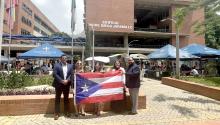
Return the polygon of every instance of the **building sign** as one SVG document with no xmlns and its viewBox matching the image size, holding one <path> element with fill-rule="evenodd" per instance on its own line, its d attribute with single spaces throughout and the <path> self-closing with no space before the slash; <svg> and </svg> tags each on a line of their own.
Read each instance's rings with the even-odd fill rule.
<svg viewBox="0 0 220 125">
<path fill-rule="evenodd" d="M 90 24 L 88 25 L 92 27 L 103 28 L 118 29 L 133 29 L 133 26 L 129 25 L 121 24 L 117 21 L 115 21 L 103 20 L 103 22 L 102 20 L 100 24 Z"/>
<path fill-rule="evenodd" d="M 91 28 L 93 27 L 96 31 L 101 32 L 107 32 L 118 33 L 116 32 L 125 33 L 130 33 L 134 31 L 134 0 L 86 0 L 85 5 L 85 20 L 87 25 Z"/>
</svg>

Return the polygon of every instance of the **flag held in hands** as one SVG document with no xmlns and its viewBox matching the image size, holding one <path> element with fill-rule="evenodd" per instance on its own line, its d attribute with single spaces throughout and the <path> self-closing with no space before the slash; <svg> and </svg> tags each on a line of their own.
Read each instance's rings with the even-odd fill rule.
<svg viewBox="0 0 220 125">
<path fill-rule="evenodd" d="M 97 73 L 85 73 L 75 74 L 75 85 L 74 90 L 75 89 L 74 100 L 76 104 L 96 103 L 101 102 L 106 102 L 114 100 L 122 100 L 123 98 L 123 89 L 124 87 L 122 73 L 118 71 L 113 71 L 115 72 Z"/>
</svg>

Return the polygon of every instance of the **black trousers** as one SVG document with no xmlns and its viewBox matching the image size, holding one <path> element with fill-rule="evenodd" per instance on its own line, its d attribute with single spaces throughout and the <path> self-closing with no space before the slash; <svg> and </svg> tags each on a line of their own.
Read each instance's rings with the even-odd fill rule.
<svg viewBox="0 0 220 125">
<path fill-rule="evenodd" d="M 56 93 L 55 98 L 55 113 L 60 113 L 60 103 L 62 92 L 64 96 L 64 113 L 70 112 L 69 111 L 69 96 L 70 86 L 68 85 L 64 86 L 66 85 L 63 85 L 55 88 Z"/>
</svg>

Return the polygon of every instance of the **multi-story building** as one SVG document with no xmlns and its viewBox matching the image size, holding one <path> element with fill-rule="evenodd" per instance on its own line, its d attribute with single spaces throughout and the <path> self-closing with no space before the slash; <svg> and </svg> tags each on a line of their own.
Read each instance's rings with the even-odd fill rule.
<svg viewBox="0 0 220 125">
<path fill-rule="evenodd" d="M 48 36 L 52 34 L 52 33 L 59 32 L 59 30 L 54 25 L 30 0 L 19 0 L 18 6 L 16 8 L 16 19 L 14 25 L 14 26 L 12 29 L 12 34 L 21 34 L 28 35 L 28 34 L 36 36 Z M 5 11 L 4 26 L 4 33 L 9 33 L 9 27 L 7 19 L 7 14 Z"/>
<path fill-rule="evenodd" d="M 48 36 L 52 34 L 52 33 L 59 32 L 59 31 L 56 27 L 30 0 L 19 0 L 18 6 L 16 6 L 16 16 L 13 28 L 12 29 L 11 34 L 16 35 L 25 35 L 44 36 Z M 23 52 L 28 50 L 31 48 L 33 48 L 33 46 L 29 46 L 27 47 L 24 45 L 18 45 L 25 41 L 19 40 L 13 40 L 11 44 L 11 56 L 14 57 L 16 56 L 16 53 Z M 5 14 L 3 29 L 4 34 L 9 34 L 9 27 L 7 19 L 8 15 L 7 16 L 6 10 L 4 16 Z M 4 40 L 3 45 L 3 51 L 2 53 L 7 56 L 8 50 L 8 40 Z M 6 7 L 6 2 L 5 5 Z"/>
<path fill-rule="evenodd" d="M 92 41 L 93 34 L 95 38 L 95 51 L 97 55 L 100 52 L 108 55 L 112 53 L 127 52 L 128 50 L 132 53 L 149 53 L 167 44 L 171 44 L 175 46 L 176 42 L 176 34 L 175 21 L 170 20 L 174 15 L 176 8 L 180 7 L 187 6 L 193 2 L 193 0 L 84 0 L 85 6 L 85 29 L 90 33 L 89 41 Z M 198 35 L 194 33 L 192 27 L 195 21 L 204 21 L 204 9 L 199 9 L 189 13 L 185 18 L 182 26 L 180 30 L 180 48 L 191 43 L 196 43 L 205 44 L 204 35 Z M 164 22 L 163 19 L 168 19 Z"/>
</svg>

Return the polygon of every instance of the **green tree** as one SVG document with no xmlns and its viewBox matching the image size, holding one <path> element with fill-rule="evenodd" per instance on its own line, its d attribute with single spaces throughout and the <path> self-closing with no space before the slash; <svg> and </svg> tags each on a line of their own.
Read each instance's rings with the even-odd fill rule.
<svg viewBox="0 0 220 125">
<path fill-rule="evenodd" d="M 191 11 L 192 11 L 196 9 L 205 8 L 205 20 L 204 22 L 200 22 L 198 21 L 194 22 L 193 31 L 199 35 L 204 34 L 205 34 L 206 44 L 208 46 L 214 48 L 220 48 L 220 38 L 219 40 L 220 34 L 220 23 L 219 25 L 220 20 L 220 16 L 216 14 L 218 13 L 216 12 L 220 12 L 220 0 L 194 0 L 196 1 L 189 6 L 177 9 L 174 18 L 176 19 L 177 23 L 177 27 L 180 27 L 183 21 L 185 16 Z"/>
</svg>

